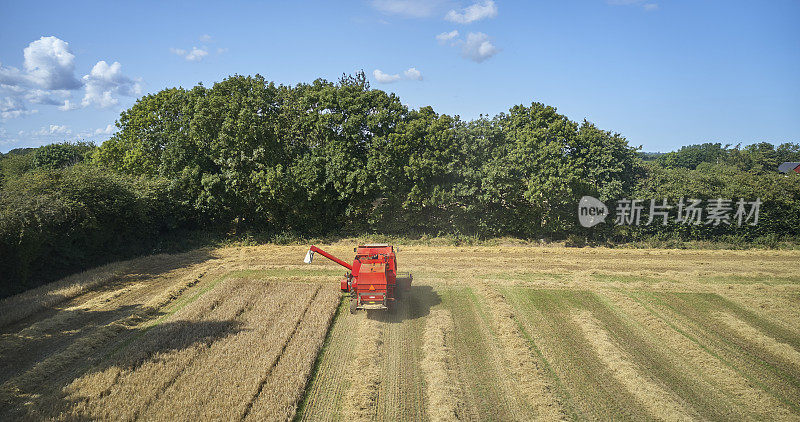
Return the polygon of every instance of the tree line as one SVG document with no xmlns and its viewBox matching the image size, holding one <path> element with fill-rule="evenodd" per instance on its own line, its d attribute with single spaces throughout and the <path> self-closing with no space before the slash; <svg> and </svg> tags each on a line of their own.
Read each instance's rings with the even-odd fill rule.
<svg viewBox="0 0 800 422">
<path fill-rule="evenodd" d="M 800 227 L 800 177 L 780 175 L 774 170 L 781 161 L 800 161 L 799 144 L 757 144 L 744 147 L 715 144 L 691 145 L 671 153 L 651 155 L 641 153 L 619 134 L 601 129 L 589 122 L 574 122 L 545 104 L 518 105 L 499 115 L 469 121 L 436 112 L 430 107 L 409 110 L 396 95 L 371 89 L 363 72 L 331 82 L 322 79 L 293 86 L 276 85 L 260 76 L 232 76 L 210 87 L 171 88 L 143 97 L 119 116 L 117 133 L 100 145 L 62 143 L 8 153 L 0 159 L 0 269 L 3 296 L 111 259 L 149 251 L 166 234 L 212 228 L 220 232 L 305 236 L 374 233 L 408 236 L 444 235 L 564 240 L 575 242 L 622 242 L 646 238 L 707 239 L 722 236 L 749 242 L 797 237 Z M 609 224 L 588 229 L 577 224 L 577 202 L 585 194 L 610 202 L 620 198 L 741 197 L 763 199 L 762 224 L 755 226 L 660 226 L 622 227 Z"/>
</svg>

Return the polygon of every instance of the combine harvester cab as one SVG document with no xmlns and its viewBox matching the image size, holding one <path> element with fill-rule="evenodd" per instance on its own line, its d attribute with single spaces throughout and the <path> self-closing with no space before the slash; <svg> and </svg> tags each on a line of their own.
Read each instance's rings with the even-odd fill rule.
<svg viewBox="0 0 800 422">
<path fill-rule="evenodd" d="M 350 270 L 340 284 L 341 290 L 350 294 L 350 313 L 355 313 L 357 309 L 374 310 L 393 310 L 396 303 L 409 289 L 413 278 L 410 273 L 398 273 L 396 256 L 393 246 L 386 244 L 366 244 L 353 248 L 356 254 L 352 266 L 315 246 L 311 246 L 304 261 L 308 264 L 312 262 L 314 254 L 318 253 Z"/>
</svg>

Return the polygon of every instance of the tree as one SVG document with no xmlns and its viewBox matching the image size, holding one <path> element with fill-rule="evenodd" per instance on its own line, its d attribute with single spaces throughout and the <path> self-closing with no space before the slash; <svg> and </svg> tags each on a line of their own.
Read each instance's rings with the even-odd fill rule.
<svg viewBox="0 0 800 422">
<path fill-rule="evenodd" d="M 35 150 L 33 156 L 32 167 L 39 169 L 56 169 L 74 165 L 79 163 L 87 159 L 95 148 L 94 144 L 87 142 L 80 142 L 74 143 L 65 142 L 61 143 L 55 143 L 43 146 Z"/>
<path fill-rule="evenodd" d="M 717 163 L 722 161 L 727 157 L 729 153 L 727 145 L 723 147 L 721 143 L 703 143 L 705 144 L 690 145 L 681 147 L 678 151 L 667 153 L 658 158 L 656 161 L 665 167 L 672 168 L 681 168 L 694 169 L 701 163 Z"/>
</svg>

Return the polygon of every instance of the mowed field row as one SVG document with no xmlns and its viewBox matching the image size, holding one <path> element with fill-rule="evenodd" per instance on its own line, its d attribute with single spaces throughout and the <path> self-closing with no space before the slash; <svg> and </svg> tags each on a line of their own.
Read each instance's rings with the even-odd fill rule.
<svg viewBox="0 0 800 422">
<path fill-rule="evenodd" d="M 0 302 L 0 329 L 0 419 L 205 420 L 609 420 L 800 420 L 800 278 L 800 253 L 781 251 L 667 251 L 507 247 L 400 247 L 399 268 L 414 272 L 414 285 L 394 314 L 348 314 L 336 283 L 345 270 L 321 259 L 308 267 L 300 264 L 305 247 L 258 246 L 149 257 L 108 266 L 24 296 Z M 350 257 L 353 243 L 343 242 L 329 247 L 337 256 Z"/>
</svg>

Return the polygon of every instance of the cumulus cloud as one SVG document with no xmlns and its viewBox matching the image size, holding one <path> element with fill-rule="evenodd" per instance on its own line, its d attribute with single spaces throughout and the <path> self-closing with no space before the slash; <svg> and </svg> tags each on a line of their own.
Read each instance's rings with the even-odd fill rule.
<svg viewBox="0 0 800 422">
<path fill-rule="evenodd" d="M 0 65 L 0 84 L 14 86 L 40 87 L 49 90 L 73 90 L 81 87 L 81 83 L 75 76 L 75 56 L 71 53 L 68 43 L 56 37 L 49 36 L 32 42 L 23 50 L 23 71 L 13 67 L 7 67 Z"/>
<path fill-rule="evenodd" d="M 452 22 L 463 24 L 467 24 L 484 19 L 496 17 L 498 13 L 497 5 L 491 0 L 487 0 L 481 3 L 476 3 L 461 10 L 462 11 L 451 10 L 445 15 L 445 19 Z"/>
<path fill-rule="evenodd" d="M 212 40 L 212 38 L 211 36 L 207 34 L 203 34 L 203 35 L 199 37 L 200 41 L 204 42 L 208 42 Z"/>
<path fill-rule="evenodd" d="M 377 82 L 386 84 L 395 82 L 401 79 L 400 74 L 395 74 L 393 75 L 385 73 L 378 69 L 373 70 L 373 76 L 377 81 Z"/>
<path fill-rule="evenodd" d="M 206 48 L 204 46 L 203 48 L 193 47 L 191 51 L 188 51 L 183 49 L 171 48 L 170 51 L 175 54 L 184 58 L 188 61 L 200 61 L 209 54 Z"/>
<path fill-rule="evenodd" d="M 479 63 L 497 54 L 499 50 L 489 39 L 488 35 L 481 32 L 474 33 L 469 33 L 465 41 L 462 46 L 462 55 L 463 57 Z"/>
<path fill-rule="evenodd" d="M 103 61 L 99 61 L 93 68 L 89 74 L 83 77 L 86 92 L 81 102 L 82 107 L 94 105 L 100 108 L 106 108 L 118 104 L 117 95 L 133 96 L 140 93 L 140 85 L 133 80 L 122 74 L 120 62 L 115 62 L 110 65 Z"/>
<path fill-rule="evenodd" d="M 404 76 L 408 79 L 422 81 L 423 79 L 421 72 L 414 67 L 412 67 L 404 71 Z"/>
<path fill-rule="evenodd" d="M 405 17 L 421 18 L 431 16 L 445 3 L 441 0 L 372 0 L 371 5 L 376 9 L 384 13 L 397 15 Z"/>
<path fill-rule="evenodd" d="M 459 36 L 459 32 L 456 30 L 452 30 L 454 31 L 446 32 L 442 33 L 436 36 L 437 41 L 441 44 L 446 44 L 447 42 L 452 40 Z"/>
<path fill-rule="evenodd" d="M 23 50 L 24 60 L 24 67 L 31 82 L 46 89 L 77 89 L 82 85 L 74 75 L 74 62 L 75 56 L 70 52 L 68 43 L 58 38 L 52 37 L 42 37 L 38 40 L 31 43 Z"/>
<path fill-rule="evenodd" d="M 2 105 L 1 117 L 5 119 L 18 117 L 37 112 L 26 108 L 25 104 L 53 105 L 64 111 L 80 108 L 71 101 L 72 91 L 85 87 L 85 94 L 80 104 L 84 107 L 94 104 L 100 107 L 107 107 L 118 103 L 116 96 L 140 94 L 139 84 L 121 73 L 121 66 L 117 61 L 110 65 L 103 61 L 98 62 L 89 74 L 80 79 L 75 77 L 75 57 L 70 50 L 68 43 L 56 37 L 42 37 L 30 43 L 23 51 L 23 70 L 0 64 L 0 93 L 8 96 L 1 101 Z"/>
</svg>

